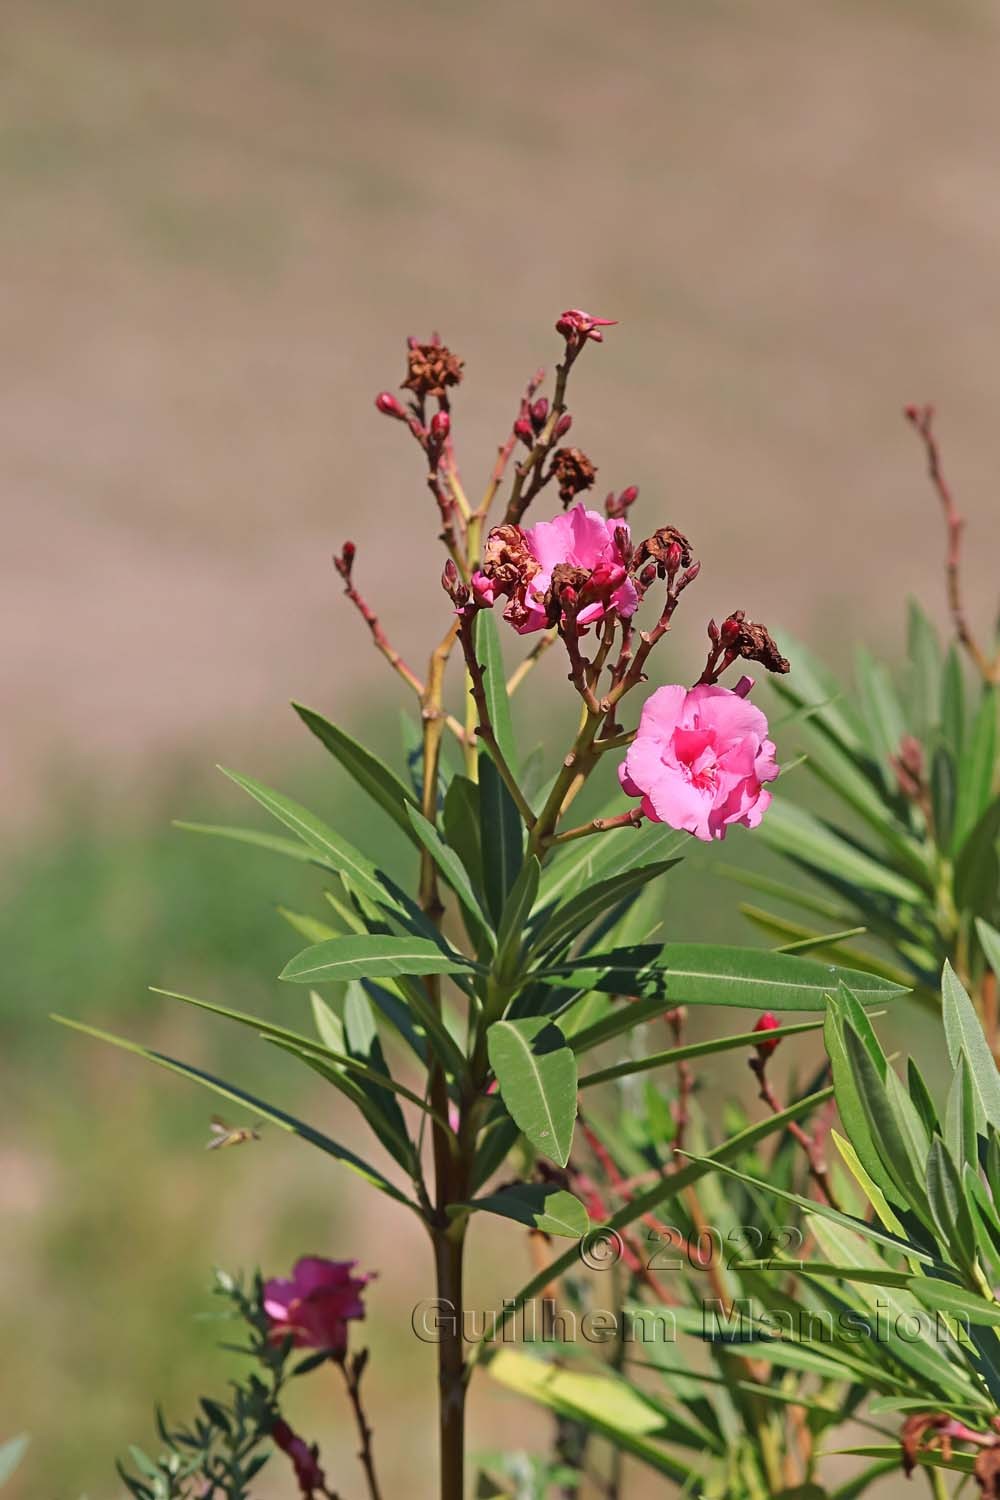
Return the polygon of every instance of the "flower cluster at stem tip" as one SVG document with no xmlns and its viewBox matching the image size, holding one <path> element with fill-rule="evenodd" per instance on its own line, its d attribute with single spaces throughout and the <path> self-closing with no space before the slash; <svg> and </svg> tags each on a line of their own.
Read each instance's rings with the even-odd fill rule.
<svg viewBox="0 0 1000 1500">
<path fill-rule="evenodd" d="M 585 704 L 584 729 L 574 754 L 584 778 L 607 748 L 627 749 L 618 774 L 623 795 L 639 803 L 618 819 L 595 820 L 594 832 L 617 823 L 661 822 L 706 841 L 722 839 L 733 824 L 756 828 L 772 800 L 768 785 L 780 772 L 764 712 L 747 700 L 754 679 L 744 676 L 731 688 L 719 678 L 739 660 L 782 674 L 789 667 L 766 627 L 737 609 L 707 627 L 710 649 L 695 684 L 670 683 L 650 693 L 634 732 L 619 723 L 619 708 L 625 695 L 647 680 L 646 659 L 668 630 L 681 596 L 701 571 L 689 540 L 677 527 L 665 523 L 637 543 L 628 517 L 640 491 L 635 484 L 607 495 L 602 512 L 579 498 L 593 488 L 598 468 L 581 448 L 558 446 L 574 422 L 566 404 L 567 377 L 582 352 L 615 324 L 576 308 L 563 312 L 554 325 L 565 343 L 552 398 L 537 394 L 545 374 L 540 369 L 526 387 L 482 505 L 474 510 L 465 495 L 454 450 L 453 392 L 463 378 L 464 364 L 435 334 L 426 343 L 411 337 L 407 342 L 406 405 L 386 390 L 374 398 L 378 411 L 406 426 L 423 451 L 449 557 L 441 580 L 452 601 L 481 722 L 458 732 L 470 750 L 476 734 L 498 752 L 484 717 L 483 664 L 476 659 L 475 616 L 496 606 L 518 635 L 545 634 L 562 642 L 569 660 L 569 679 Z M 354 547 L 346 543 L 336 565 L 383 653 L 418 691 L 421 685 L 385 640 L 376 618 L 352 585 Z M 527 507 L 550 485 L 558 492 L 562 513 L 524 525 Z M 489 527 L 486 516 L 515 454 L 513 481 L 504 516 Z M 534 837 L 538 849 L 559 838 L 557 807 Z M 638 624 L 643 605 L 654 594 L 658 603 L 648 629 Z M 521 814 L 532 828 L 532 811 L 521 798 Z M 549 641 L 533 648 L 533 659 Z"/>
</svg>

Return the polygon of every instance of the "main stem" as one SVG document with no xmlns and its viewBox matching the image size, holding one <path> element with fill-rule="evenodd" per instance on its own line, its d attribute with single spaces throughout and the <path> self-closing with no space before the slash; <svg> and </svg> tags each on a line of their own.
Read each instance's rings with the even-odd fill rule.
<svg viewBox="0 0 1000 1500">
<path fill-rule="evenodd" d="M 464 1500 L 464 1486 L 466 1373 L 463 1340 L 463 1285 L 464 1225 L 455 1233 L 455 1226 L 437 1228 L 434 1233 L 434 1244 L 440 1335 L 438 1350 L 440 1485 L 441 1500 Z"/>
<path fill-rule="evenodd" d="M 465 1152 L 455 1153 L 447 1124 L 449 1100 L 447 1078 L 440 1064 L 432 1061 L 429 1079 L 430 1099 L 437 1116 L 431 1125 L 435 1179 L 435 1202 L 428 1218 L 434 1249 L 440 1332 L 438 1348 L 438 1397 L 441 1500 L 464 1500 L 464 1411 L 466 1375 L 462 1334 L 463 1318 L 462 1283 L 465 1226 L 463 1221 L 451 1222 L 448 1207 L 469 1197 Z M 424 766 L 422 813 L 433 825 L 437 820 L 437 789 L 443 714 L 443 683 L 446 664 L 459 630 L 455 622 L 432 656 L 422 703 Z M 443 916 L 434 861 L 425 850 L 422 856 L 419 897 L 421 908 L 438 927 Z M 429 1001 L 440 1014 L 442 1007 L 440 977 L 431 975 L 426 980 Z"/>
</svg>

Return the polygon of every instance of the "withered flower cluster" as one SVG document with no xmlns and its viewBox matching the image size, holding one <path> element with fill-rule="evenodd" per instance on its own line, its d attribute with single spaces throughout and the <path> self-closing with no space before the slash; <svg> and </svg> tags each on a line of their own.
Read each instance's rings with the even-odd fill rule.
<svg viewBox="0 0 1000 1500">
<path fill-rule="evenodd" d="M 608 494 L 602 512 L 586 508 L 582 498 L 594 485 L 598 468 L 580 447 L 558 446 L 573 424 L 566 404 L 567 380 L 578 357 L 592 343 L 600 343 L 612 322 L 572 308 L 556 320 L 564 348 L 551 396 L 538 393 L 545 373 L 539 369 L 527 383 L 480 503 L 474 506 L 467 497 L 455 456 L 451 396 L 462 379 L 464 364 L 435 334 L 427 343 L 411 337 L 407 343 L 406 408 L 387 390 L 376 396 L 377 410 L 405 425 L 424 453 L 427 483 L 436 503 L 448 558 L 442 579 L 457 619 L 432 658 L 425 681 L 412 671 L 386 639 L 378 620 L 353 582 L 353 548 L 346 546 L 336 562 L 350 598 L 362 614 L 380 650 L 420 696 L 425 718 L 442 719 L 471 755 L 478 735 L 498 754 L 483 687 L 484 667 L 477 650 L 475 623 L 480 612 L 502 603 L 503 615 L 518 633 L 542 636 L 508 684 L 511 692 L 544 649 L 560 639 L 567 653 L 570 680 L 585 704 L 584 727 L 567 760 L 581 781 L 604 750 L 632 742 L 617 720 L 621 699 L 645 678 L 648 655 L 669 629 L 679 600 L 701 570 L 688 537 L 674 524 L 662 524 L 635 544 L 629 518 L 640 491 L 634 484 Z M 775 673 L 789 668 L 766 628 L 735 609 L 720 626 L 709 622 L 710 652 L 694 692 L 714 683 L 737 659 L 754 662 Z M 479 721 L 463 725 L 444 712 L 441 697 L 443 666 L 457 637 L 463 652 Z M 534 815 L 500 756 L 497 764 L 540 848 L 550 841 L 576 781 L 558 784 L 540 818 Z M 526 525 L 526 510 L 549 485 L 558 493 L 562 511 Z M 646 629 L 638 627 L 638 613 L 656 585 L 665 585 Z M 490 527 L 490 513 L 513 469 L 502 518 Z M 736 689 L 744 697 L 753 683 L 744 677 Z M 703 767 L 694 773 L 708 785 Z"/>
</svg>

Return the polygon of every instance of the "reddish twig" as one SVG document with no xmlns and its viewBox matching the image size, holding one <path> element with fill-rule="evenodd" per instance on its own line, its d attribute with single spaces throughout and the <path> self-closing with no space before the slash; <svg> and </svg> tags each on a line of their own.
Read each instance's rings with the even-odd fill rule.
<svg viewBox="0 0 1000 1500">
<path fill-rule="evenodd" d="M 366 1416 L 360 1392 L 361 1377 L 368 1361 L 368 1350 L 364 1349 L 348 1360 L 340 1361 L 360 1440 L 359 1459 L 365 1474 L 370 1500 L 382 1500 L 375 1470 L 372 1443 L 372 1430 Z"/>
<path fill-rule="evenodd" d="M 809 1174 L 823 1198 L 831 1208 L 839 1212 L 840 1206 L 833 1191 L 823 1145 L 825 1132 L 819 1126 L 812 1136 L 797 1121 L 789 1121 L 786 1128 L 803 1150 L 807 1158 Z M 781 1114 L 784 1107 L 778 1098 L 767 1075 L 767 1056 L 758 1055 L 749 1059 L 749 1066 L 757 1078 L 759 1086 L 759 1097 L 775 1115 Z"/>
<path fill-rule="evenodd" d="M 962 531 L 965 523 L 957 508 L 953 494 L 943 472 L 939 447 L 933 431 L 934 407 L 928 404 L 923 406 L 909 405 L 903 411 L 923 442 L 931 481 L 940 501 L 947 529 L 946 582 L 949 607 L 957 636 L 984 680 L 997 681 L 1000 676 L 1000 659 L 991 663 L 972 634 L 965 612 L 961 591 L 960 571 Z"/>
<path fill-rule="evenodd" d="M 642 822 L 643 814 L 640 808 L 633 808 L 626 812 L 612 817 L 598 817 L 585 824 L 549 838 L 545 842 L 548 847 L 560 845 L 585 837 L 626 826 L 638 827 Z"/>
</svg>

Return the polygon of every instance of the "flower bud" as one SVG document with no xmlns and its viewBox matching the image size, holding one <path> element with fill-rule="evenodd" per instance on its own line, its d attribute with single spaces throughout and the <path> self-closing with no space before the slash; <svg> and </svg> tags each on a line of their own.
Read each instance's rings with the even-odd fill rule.
<svg viewBox="0 0 1000 1500">
<path fill-rule="evenodd" d="M 742 631 L 742 611 L 725 619 L 721 627 L 719 635 L 720 643 L 727 649 L 739 641 Z"/>
<path fill-rule="evenodd" d="M 532 404 L 530 411 L 530 419 L 535 432 L 540 432 L 544 426 L 549 414 L 549 403 L 547 397 L 541 397 Z"/>
<path fill-rule="evenodd" d="M 780 1024 L 778 1019 L 773 1013 L 768 1011 L 762 1014 L 753 1028 L 754 1032 L 766 1033 L 779 1028 Z M 771 1040 L 762 1040 L 755 1044 L 755 1048 L 760 1059 L 765 1060 L 773 1054 L 779 1044 L 780 1040 L 769 1039 Z"/>
<path fill-rule="evenodd" d="M 638 581 L 641 589 L 644 593 L 654 583 L 657 573 L 656 564 L 651 562 L 644 567 L 639 575 Z"/>
<path fill-rule="evenodd" d="M 681 545 L 676 541 L 669 544 L 666 554 L 665 562 L 665 566 L 668 576 L 672 578 L 680 566 L 683 559 L 683 551 Z"/>
<path fill-rule="evenodd" d="M 406 413 L 400 403 L 394 395 L 387 391 L 382 391 L 376 396 L 375 401 L 376 408 L 382 413 L 400 420 L 407 420 Z"/>
<path fill-rule="evenodd" d="M 707 627 L 707 631 L 710 641 L 714 646 L 718 646 L 720 642 L 720 630 L 714 619 L 709 620 Z"/>
<path fill-rule="evenodd" d="M 534 430 L 531 422 L 528 417 L 521 416 L 514 423 L 513 430 L 516 436 L 529 447 L 533 445 L 534 435 Z"/>
<path fill-rule="evenodd" d="M 567 412 L 561 415 L 554 429 L 553 436 L 554 440 L 558 440 L 567 434 L 572 426 L 573 420 L 572 415 Z"/>
<path fill-rule="evenodd" d="M 439 410 L 432 418 L 430 424 L 430 434 L 433 440 L 439 443 L 443 442 L 448 436 L 450 432 L 450 414 L 444 410 Z"/>
</svg>

